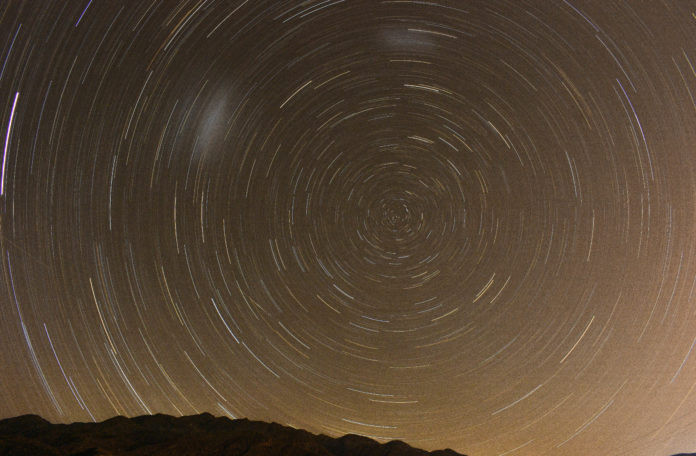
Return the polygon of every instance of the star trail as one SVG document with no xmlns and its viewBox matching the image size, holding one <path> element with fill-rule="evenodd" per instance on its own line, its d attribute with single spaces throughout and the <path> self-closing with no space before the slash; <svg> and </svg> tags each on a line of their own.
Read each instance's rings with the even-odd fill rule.
<svg viewBox="0 0 696 456">
<path fill-rule="evenodd" d="M 155 1 L 17 1 L 0 5 L 0 151 L 0 418 L 33 412 L 55 422 L 99 421 L 118 415 L 209 413 L 277 422 L 333 436 L 352 433 L 433 449 L 448 447 L 470 455 L 652 455 L 696 449 L 696 99 L 696 3 L 692 1 L 489 0 Z"/>
</svg>

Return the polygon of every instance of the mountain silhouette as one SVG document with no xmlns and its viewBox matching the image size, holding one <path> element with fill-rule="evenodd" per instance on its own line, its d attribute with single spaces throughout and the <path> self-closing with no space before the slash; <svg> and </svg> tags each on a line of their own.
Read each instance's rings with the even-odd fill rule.
<svg viewBox="0 0 696 456">
<path fill-rule="evenodd" d="M 392 441 L 382 444 L 363 436 L 351 435 L 334 438 L 276 424 L 244 419 L 233 420 L 204 413 L 199 415 L 176 417 L 160 414 L 127 418 L 120 416 L 98 423 L 53 424 L 36 415 L 25 415 L 0 421 L 0 456 L 115 456 L 119 455 L 178 456 L 204 455 L 211 456 L 466 456 L 449 449 L 430 452 L 412 447 L 402 441 Z"/>
</svg>

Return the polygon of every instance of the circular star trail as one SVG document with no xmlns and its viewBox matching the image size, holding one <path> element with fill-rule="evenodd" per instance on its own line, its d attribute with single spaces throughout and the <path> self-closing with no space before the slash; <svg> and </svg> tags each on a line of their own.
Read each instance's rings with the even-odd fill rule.
<svg viewBox="0 0 696 456">
<path fill-rule="evenodd" d="M 274 421 L 330 435 L 353 433 L 434 449 L 448 447 L 471 455 L 610 454 L 654 455 L 694 449 L 696 422 L 695 288 L 696 6 L 692 1 L 618 2 L 564 1 L 248 1 L 5 2 L 0 11 L 2 165 L 0 179 L 0 416 L 36 413 L 57 422 L 102 420 L 117 415 L 210 413 Z"/>
</svg>

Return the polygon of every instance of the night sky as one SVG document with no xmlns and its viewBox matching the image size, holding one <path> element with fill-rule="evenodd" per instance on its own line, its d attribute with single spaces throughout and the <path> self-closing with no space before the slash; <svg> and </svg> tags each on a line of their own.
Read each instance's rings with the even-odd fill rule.
<svg viewBox="0 0 696 456">
<path fill-rule="evenodd" d="M 433 0 L 209 1 L 15 0 L 0 4 L 0 135 L 2 139 L 0 203 L 0 418 L 33 412 L 55 422 L 100 421 L 116 415 L 207 413 L 272 421 L 330 435 L 352 433 L 407 442 L 428 449 L 449 447 L 471 455 L 652 455 L 696 449 L 696 223 L 696 1 Z"/>
</svg>

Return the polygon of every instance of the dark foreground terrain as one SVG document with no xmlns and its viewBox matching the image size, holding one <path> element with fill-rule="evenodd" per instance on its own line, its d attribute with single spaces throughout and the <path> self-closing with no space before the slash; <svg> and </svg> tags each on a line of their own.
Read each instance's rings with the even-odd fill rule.
<svg viewBox="0 0 696 456">
<path fill-rule="evenodd" d="M 305 431 L 263 422 L 218 418 L 205 414 L 177 418 L 165 415 L 144 416 L 133 418 L 116 417 L 100 423 L 52 424 L 36 415 L 27 415 L 0 421 L 0 456 L 75 456 L 122 455 L 177 456 L 182 455 L 235 456 L 465 456 L 450 450 L 442 450 L 431 452 L 413 448 L 399 440 L 383 444 L 361 436 L 349 435 L 335 439 L 322 435 L 317 436 Z"/>
</svg>

